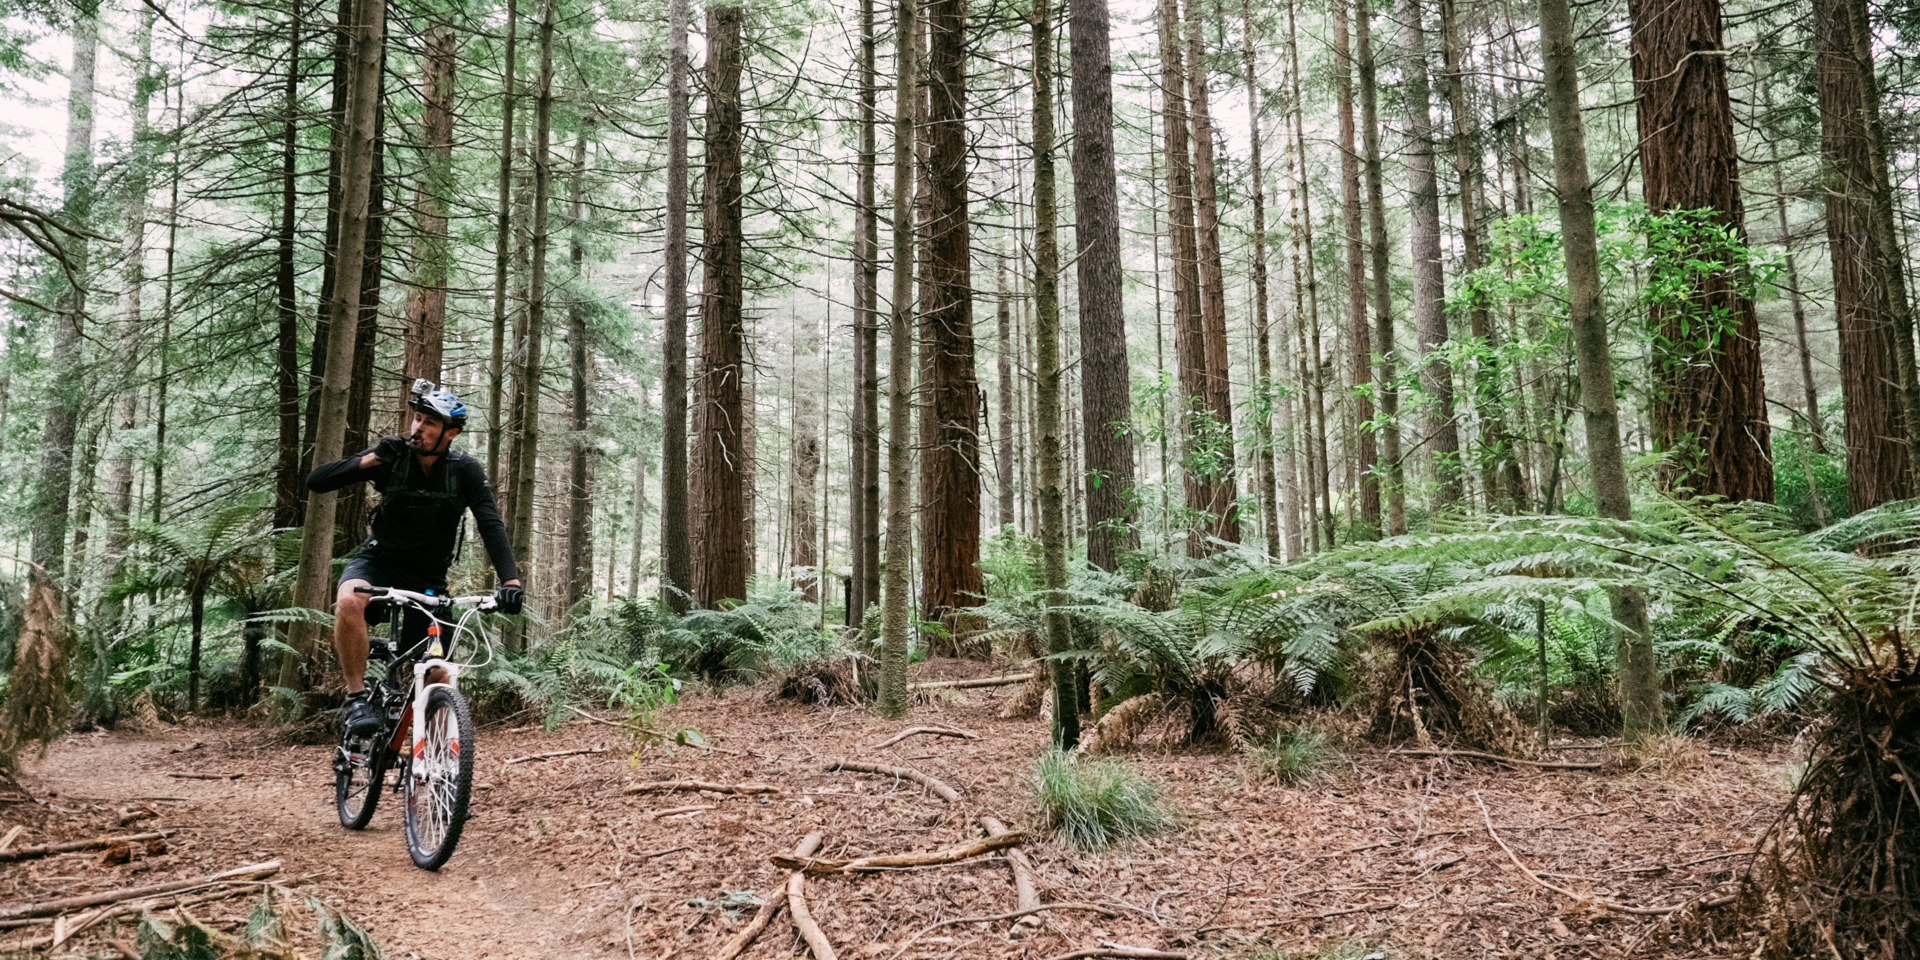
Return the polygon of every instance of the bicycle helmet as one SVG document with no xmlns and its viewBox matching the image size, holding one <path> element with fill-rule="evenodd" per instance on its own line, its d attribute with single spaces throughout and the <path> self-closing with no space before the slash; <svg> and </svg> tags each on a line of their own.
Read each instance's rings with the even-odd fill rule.
<svg viewBox="0 0 1920 960">
<path fill-rule="evenodd" d="M 454 429 L 464 429 L 467 421 L 467 407 L 457 395 L 448 390 L 436 387 L 431 381 L 422 378 L 416 380 L 412 386 L 409 407 L 418 412 L 433 416 Z"/>
</svg>

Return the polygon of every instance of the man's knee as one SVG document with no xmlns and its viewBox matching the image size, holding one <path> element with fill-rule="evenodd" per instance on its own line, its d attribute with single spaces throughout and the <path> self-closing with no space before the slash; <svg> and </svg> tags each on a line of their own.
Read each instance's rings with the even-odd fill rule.
<svg viewBox="0 0 1920 960">
<path fill-rule="evenodd" d="M 369 600 L 367 595 L 355 592 L 355 587 L 370 585 L 363 578 L 344 581 L 340 584 L 336 594 L 336 616 L 343 616 L 347 614 L 359 614 L 363 612 Z"/>
</svg>

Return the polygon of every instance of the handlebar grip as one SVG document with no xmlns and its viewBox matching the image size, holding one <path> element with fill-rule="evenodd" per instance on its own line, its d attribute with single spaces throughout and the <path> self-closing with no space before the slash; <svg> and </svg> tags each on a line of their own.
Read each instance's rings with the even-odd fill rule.
<svg viewBox="0 0 1920 960">
<path fill-rule="evenodd" d="M 355 593 L 373 596 L 385 596 L 388 592 L 388 588 L 368 585 L 360 585 L 353 588 Z"/>
</svg>

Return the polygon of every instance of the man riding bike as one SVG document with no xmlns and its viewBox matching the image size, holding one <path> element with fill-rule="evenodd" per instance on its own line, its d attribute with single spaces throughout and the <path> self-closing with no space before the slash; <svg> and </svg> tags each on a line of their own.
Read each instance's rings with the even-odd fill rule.
<svg viewBox="0 0 1920 960">
<path fill-rule="evenodd" d="M 314 469 L 306 480 L 311 493 L 325 493 L 370 480 L 383 497 L 371 521 L 371 535 L 343 570 L 336 595 L 334 643 L 348 693 L 342 719 L 351 734 L 366 735 L 380 728 L 381 720 L 363 688 L 369 645 L 366 611 L 369 597 L 354 591 L 358 586 L 386 586 L 422 592 L 445 593 L 447 570 L 454 559 L 463 512 L 470 510 L 500 583 L 496 596 L 499 612 L 517 615 L 522 607 L 521 583 L 507 532 L 499 516 L 484 470 L 476 460 L 450 448 L 466 424 L 467 408 L 455 394 L 420 378 L 413 385 L 409 406 L 415 412 L 407 438 L 384 438 L 372 449 Z"/>
</svg>

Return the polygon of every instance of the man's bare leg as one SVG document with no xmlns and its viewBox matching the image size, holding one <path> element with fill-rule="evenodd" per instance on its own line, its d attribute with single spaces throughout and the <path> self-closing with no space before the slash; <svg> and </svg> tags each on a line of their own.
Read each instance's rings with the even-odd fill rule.
<svg viewBox="0 0 1920 960">
<path fill-rule="evenodd" d="M 365 595 L 354 592 L 354 587 L 371 585 L 362 578 L 342 581 L 336 593 L 334 643 L 348 695 L 356 694 L 362 691 L 369 650 L 369 633 L 364 614 L 369 598 Z"/>
</svg>

